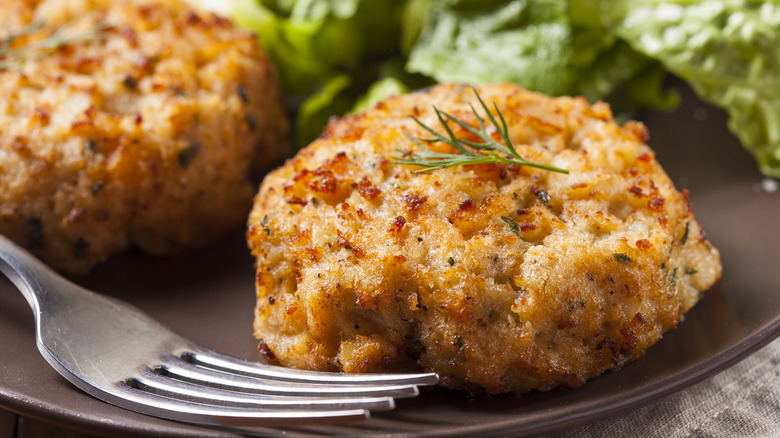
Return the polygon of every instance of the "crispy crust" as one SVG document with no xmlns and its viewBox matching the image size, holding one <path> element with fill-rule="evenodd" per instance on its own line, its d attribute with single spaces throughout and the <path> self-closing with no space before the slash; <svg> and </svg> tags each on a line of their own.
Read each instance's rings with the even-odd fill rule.
<svg viewBox="0 0 780 438">
<path fill-rule="evenodd" d="M 0 70 L 0 232 L 25 246 L 56 268 L 71 273 L 84 273 L 114 252 L 135 245 L 152 254 L 175 253 L 207 245 L 245 221 L 254 191 L 249 173 L 252 162 L 256 169 L 273 166 L 286 154 L 288 123 L 283 110 L 276 72 L 252 35 L 217 15 L 196 11 L 180 1 L 83 0 L 70 2 L 9 0 L 0 2 L 0 13 L 6 25 L 0 32 L 16 32 L 35 20 L 46 24 L 29 39 L 41 39 L 68 22 L 83 30 L 101 21 L 111 26 L 97 40 L 66 46 L 44 56 L 29 56 L 15 68 Z"/>
<path fill-rule="evenodd" d="M 266 356 L 291 367 L 356 372 L 421 369 L 438 372 L 445 387 L 493 393 L 545 390 L 562 385 L 573 387 L 639 357 L 669 329 L 676 327 L 683 315 L 720 276 L 719 255 L 695 220 L 685 193 L 677 192 L 645 143 L 648 131 L 638 122 L 616 125 L 606 104 L 589 105 L 582 98 L 551 98 L 510 85 L 489 85 L 478 88 L 483 99 L 497 104 L 509 124 L 512 141 L 526 159 L 567 168 L 569 175 L 516 166 L 485 165 L 453 168 L 420 174 L 389 159 L 416 146 L 404 135 L 429 136 L 409 118 L 413 114 L 431 126 L 438 126 L 431 104 L 475 125 L 468 103 L 476 104 L 471 88 L 441 84 L 429 90 L 389 99 L 366 112 L 331 122 L 323 136 L 264 179 L 249 220 L 248 242 L 257 260 L 257 297 L 255 332 Z"/>
</svg>

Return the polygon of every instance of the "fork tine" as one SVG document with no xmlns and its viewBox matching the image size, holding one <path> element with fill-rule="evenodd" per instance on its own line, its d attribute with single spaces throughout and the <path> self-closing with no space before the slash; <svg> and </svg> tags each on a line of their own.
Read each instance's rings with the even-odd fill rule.
<svg viewBox="0 0 780 438">
<path fill-rule="evenodd" d="M 104 394 L 102 398 L 106 401 L 140 413 L 173 420 L 206 425 L 232 426 L 236 427 L 287 426 L 291 424 L 333 424 L 366 420 L 370 415 L 366 409 L 324 410 L 311 409 L 291 410 L 268 409 L 212 405 L 177 399 L 136 388 L 125 382 L 120 382 L 115 385 L 115 394 Z"/>
<path fill-rule="evenodd" d="M 383 374 L 379 373 L 365 374 L 357 374 L 322 372 L 295 369 L 263 364 L 244 360 L 207 350 L 197 352 L 186 352 L 181 354 L 182 360 L 204 367 L 216 370 L 253 377 L 270 378 L 280 381 L 308 383 L 337 383 L 347 385 L 435 385 L 439 380 L 437 374 L 433 373 L 399 374 Z"/>
<path fill-rule="evenodd" d="M 325 398 L 314 397 L 266 395 L 240 393 L 211 387 L 206 387 L 179 380 L 175 380 L 159 374 L 147 368 L 140 370 L 139 375 L 125 381 L 128 386 L 151 393 L 172 398 L 214 405 L 264 409 L 305 410 L 344 410 L 363 409 L 377 411 L 392 410 L 396 406 L 392 397 L 386 397 Z"/>
<path fill-rule="evenodd" d="M 0 235 L 0 271 L 9 277 L 29 302 L 36 320 L 36 339 L 40 352 L 49 364 L 69 381 L 84 392 L 114 405 L 140 413 L 173 420 L 213 426 L 271 426 L 336 423 L 366 419 L 369 414 L 367 408 L 380 410 L 391 409 L 394 405 L 393 397 L 415 396 L 420 392 L 416 385 L 437 383 L 436 374 L 421 374 L 410 376 L 382 375 L 346 375 L 299 371 L 234 359 L 207 349 L 176 334 L 138 309 L 116 299 L 96 294 L 63 278 L 27 252 Z M 160 372 L 152 371 L 149 366 L 156 366 Z M 361 409 L 352 409 L 358 402 Z"/>
<path fill-rule="evenodd" d="M 386 396 L 401 398 L 419 395 L 419 389 L 414 385 L 342 385 L 332 382 L 303 383 L 278 381 L 268 377 L 252 377 L 212 370 L 182 360 L 174 356 L 162 356 L 162 362 L 156 367 L 155 371 L 164 375 L 181 380 L 202 385 L 248 393 L 255 393 L 275 395 L 303 395 L 314 394 L 325 397 Z"/>
</svg>

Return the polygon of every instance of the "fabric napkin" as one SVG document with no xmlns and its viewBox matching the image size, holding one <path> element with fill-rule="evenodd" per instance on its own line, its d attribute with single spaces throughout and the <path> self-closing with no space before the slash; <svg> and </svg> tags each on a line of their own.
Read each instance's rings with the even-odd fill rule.
<svg viewBox="0 0 780 438">
<path fill-rule="evenodd" d="M 545 436 L 551 438 L 611 437 L 674 438 L 703 437 L 780 437 L 780 338 L 732 367 L 704 381 L 635 410 L 590 424 Z"/>
</svg>

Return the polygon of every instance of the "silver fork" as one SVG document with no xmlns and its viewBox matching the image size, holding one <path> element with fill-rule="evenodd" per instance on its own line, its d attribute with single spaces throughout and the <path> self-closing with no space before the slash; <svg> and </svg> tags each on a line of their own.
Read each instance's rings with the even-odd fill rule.
<svg viewBox="0 0 780 438">
<path fill-rule="evenodd" d="M 120 407 L 152 416 L 202 425 L 231 427 L 248 426 L 273 426 L 354 421 L 368 418 L 370 410 L 388 410 L 394 407 L 394 398 L 413 397 L 419 394 L 417 385 L 433 385 L 439 380 L 436 374 L 351 374 L 304 371 L 246 361 L 213 351 L 178 335 L 127 303 L 91 292 L 65 279 L 13 242 L 0 234 L 0 269 L 25 296 L 35 315 L 37 348 L 50 365 L 78 388 L 97 398 Z"/>
</svg>

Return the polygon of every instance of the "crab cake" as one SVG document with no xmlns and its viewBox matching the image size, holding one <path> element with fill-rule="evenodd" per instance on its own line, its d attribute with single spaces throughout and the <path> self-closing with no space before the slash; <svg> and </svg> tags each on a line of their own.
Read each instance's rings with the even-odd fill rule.
<svg viewBox="0 0 780 438">
<path fill-rule="evenodd" d="M 264 179 L 250 218 L 249 243 L 257 262 L 257 300 L 255 329 L 263 356 L 287 366 L 322 370 L 366 372 L 422 369 L 439 373 L 443 386 L 479 392 L 498 393 L 573 387 L 639 357 L 668 330 L 674 328 L 707 288 L 717 281 L 721 272 L 719 256 L 694 218 L 686 193 L 677 192 L 646 144 L 647 130 L 639 123 L 616 124 L 606 103 L 588 104 L 583 98 L 552 98 L 510 85 L 485 85 L 476 90 L 492 110 L 494 102 L 506 120 L 511 140 L 524 159 L 569 170 L 569 175 L 517 165 L 480 164 L 415 173 L 420 168 L 395 164 L 394 157 L 419 149 L 409 137 L 431 137 L 411 116 L 441 132 L 432 104 L 475 127 L 479 126 L 469 104 L 481 109 L 471 88 L 457 85 L 438 85 L 429 90 L 390 98 L 369 111 L 331 122 L 322 136 Z M 464 129 L 450 123 L 457 138 L 478 140 Z M 433 151 L 454 152 L 441 142 L 431 144 Z"/>
<path fill-rule="evenodd" d="M 0 232 L 27 247 L 52 266 L 69 273 L 84 273 L 114 252 L 135 245 L 152 254 L 168 254 L 206 245 L 245 223 L 256 188 L 250 178 L 250 166 L 271 168 L 285 156 L 288 126 L 274 68 L 252 34 L 215 15 L 197 11 L 178 1 L 79 0 L 73 1 L 3 0 L 0 4 L 2 20 L 0 58 Z M 52 50 L 29 50 L 59 32 L 68 43 Z M 7 45 L 9 35 L 18 36 Z"/>
</svg>

